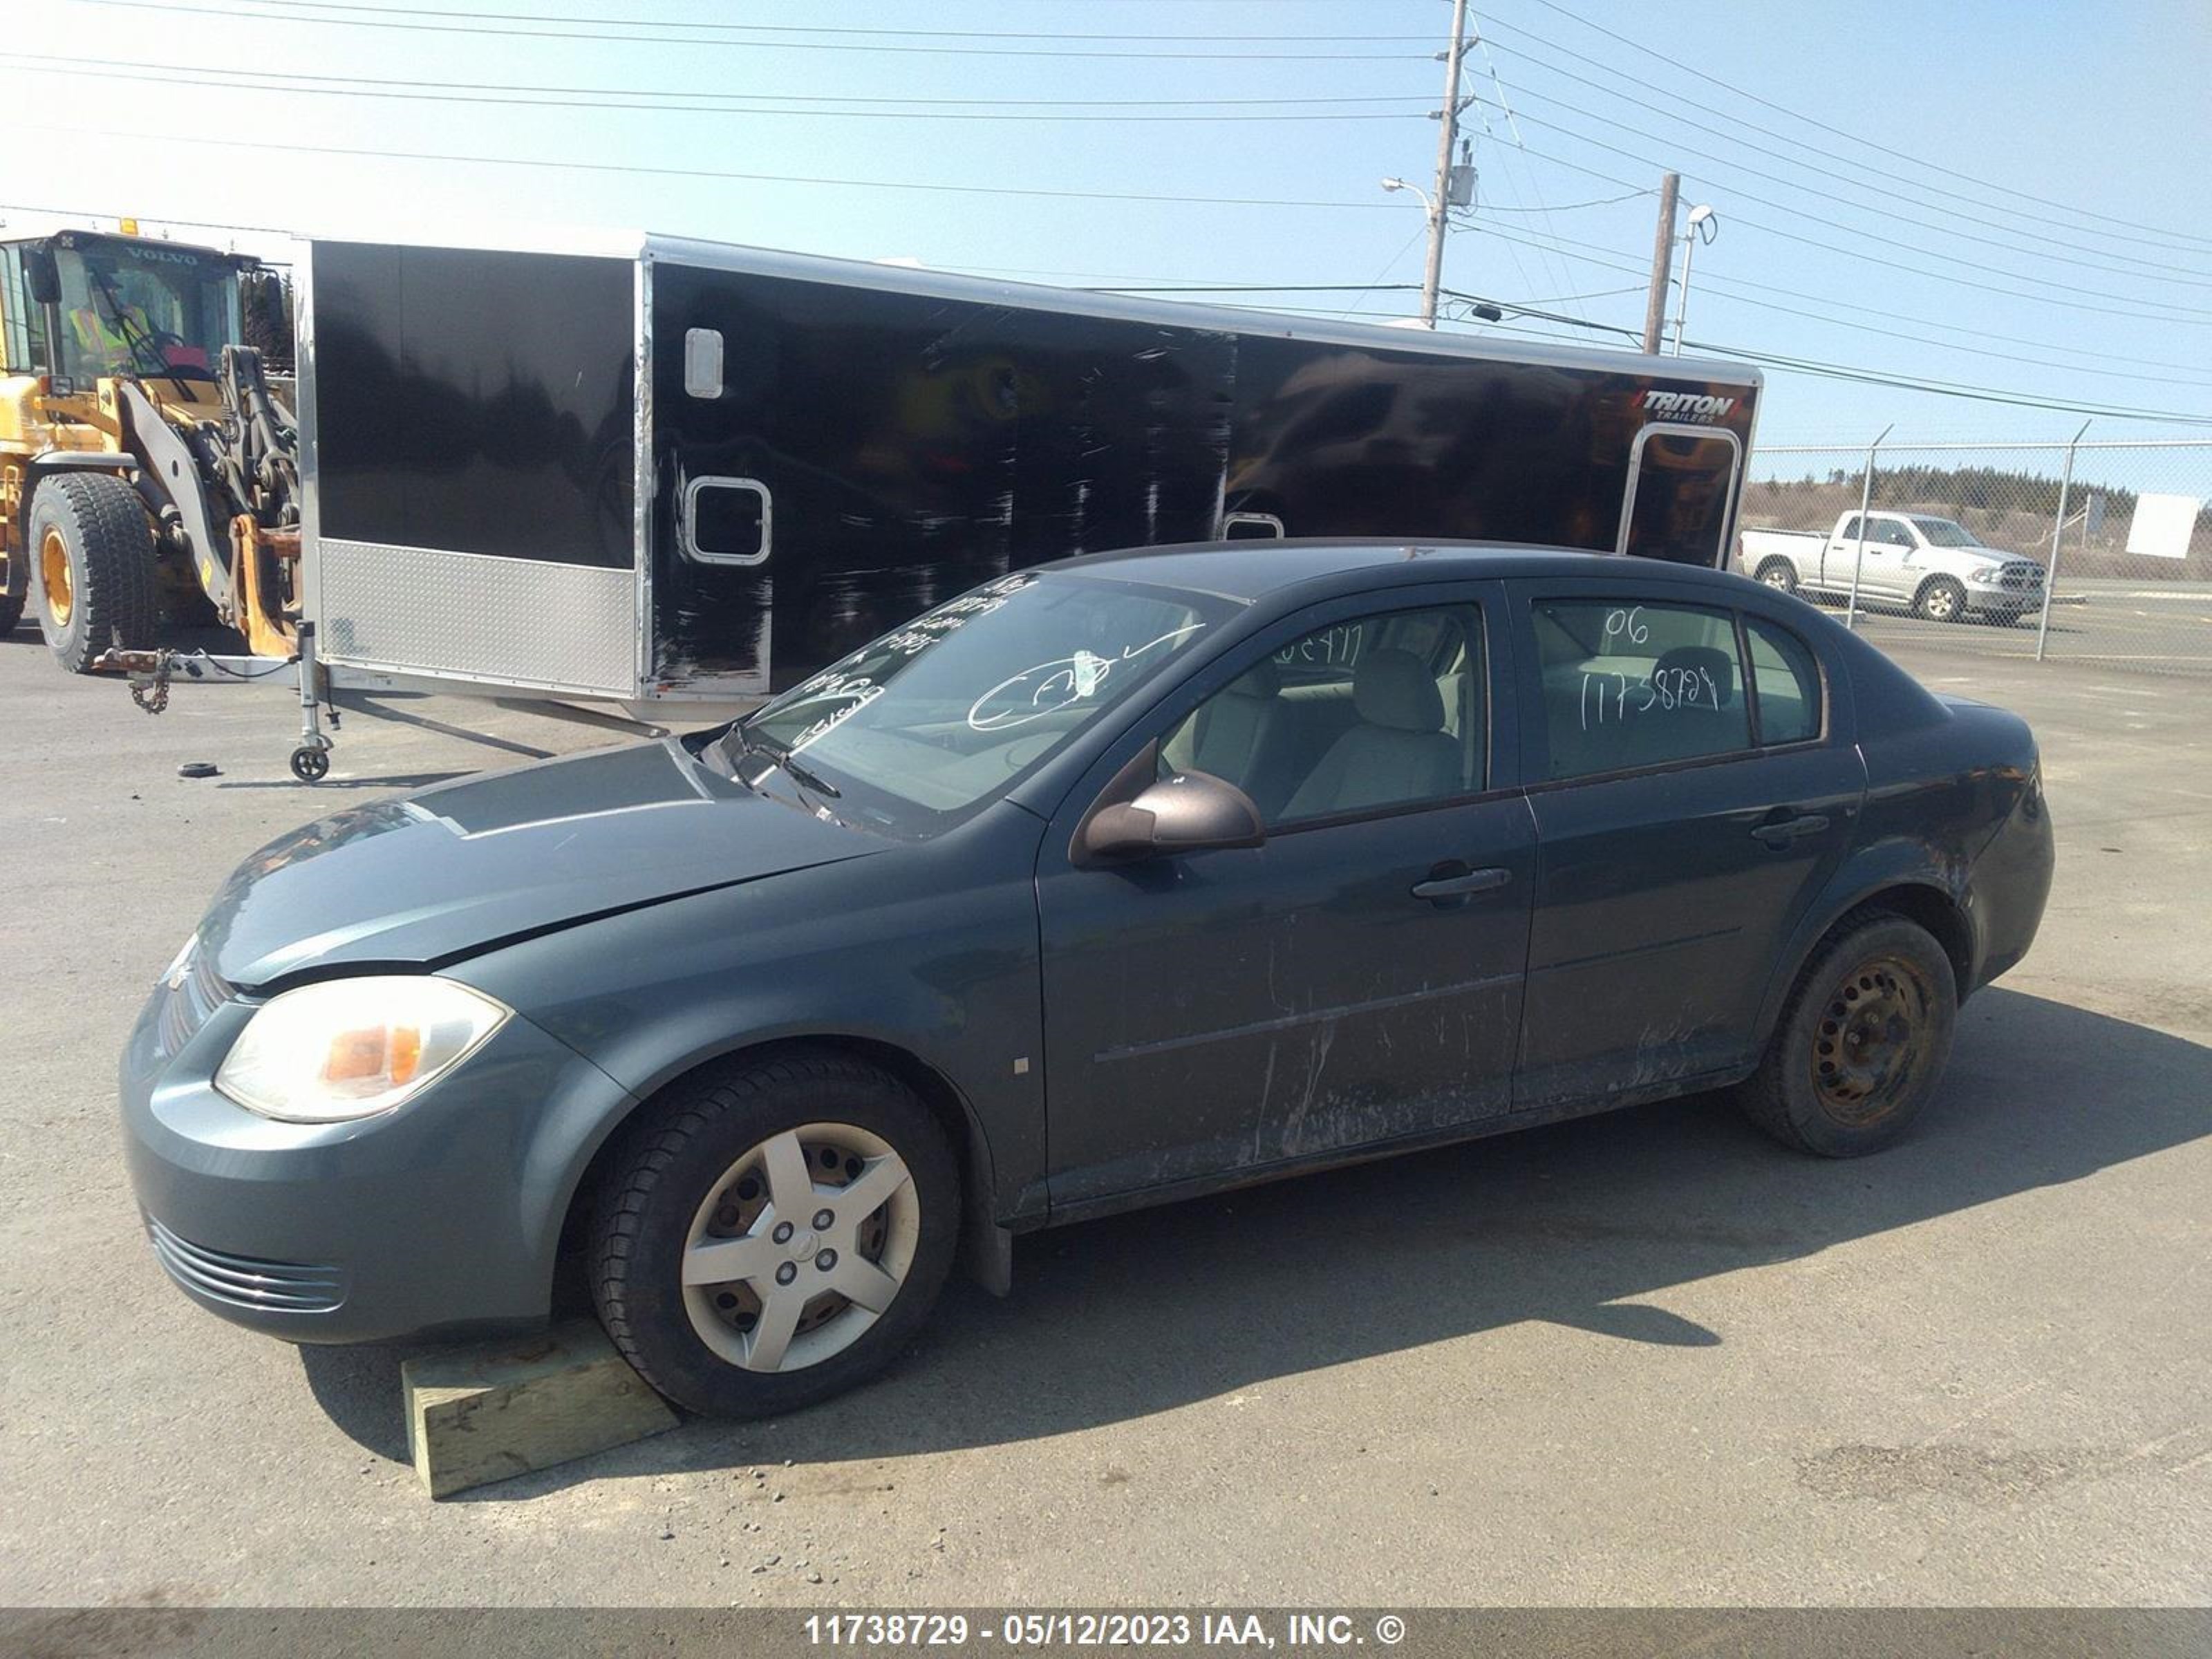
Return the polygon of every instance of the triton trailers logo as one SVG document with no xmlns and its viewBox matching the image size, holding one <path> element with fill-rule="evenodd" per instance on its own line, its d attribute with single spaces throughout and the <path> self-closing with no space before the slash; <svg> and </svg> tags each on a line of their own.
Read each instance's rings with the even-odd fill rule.
<svg viewBox="0 0 2212 1659">
<path fill-rule="evenodd" d="M 1736 398 L 1655 391 L 1646 392 L 1642 405 L 1646 414 L 1656 418 L 1711 422 L 1725 419 L 1736 404 Z"/>
</svg>

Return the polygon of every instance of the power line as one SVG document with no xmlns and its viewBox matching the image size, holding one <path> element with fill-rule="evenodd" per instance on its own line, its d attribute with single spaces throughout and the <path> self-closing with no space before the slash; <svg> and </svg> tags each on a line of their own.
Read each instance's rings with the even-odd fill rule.
<svg viewBox="0 0 2212 1659">
<path fill-rule="evenodd" d="M 2073 373 L 2086 373 L 2110 378 L 2212 389 L 2212 380 L 2137 374 L 2012 353 L 1996 352 L 1950 341 L 1875 327 L 1723 290 L 1717 296 L 1739 303 L 1805 318 L 1838 327 L 2027 366 L 2045 367 Z M 1566 252 L 1565 258 L 1627 274 L 1635 272 L 1637 266 L 1621 260 Z M 2078 351 L 2063 346 L 2051 348 L 2075 355 L 2164 367 L 2152 360 L 2110 357 L 2109 354 Z M 1774 289 L 1770 285 L 1744 283 L 1739 279 L 1715 277 L 1711 281 L 1732 285 L 1754 287 L 1819 301 L 1819 296 L 1796 296 L 1791 290 Z M 1990 334 L 1989 337 L 2011 343 L 2034 346 L 2048 343 L 2021 341 L 2014 337 Z M 1511 233 L 1493 229 L 1491 234 L 1511 238 Z M 1954 325 L 1930 322 L 1928 325 L 1947 329 Z M 1573 246 L 1588 247 L 1592 245 L 1574 242 Z M 1926 321 L 1908 318 L 1899 320 Z M 1960 330 L 1977 334 L 1981 331 Z"/>
<path fill-rule="evenodd" d="M 251 3 L 276 11 L 368 11 L 449 19 L 678 28 L 729 33 L 889 36 L 908 38 L 1109 41 L 1173 40 L 1214 42 L 1291 40 L 1312 42 L 1427 42 L 1428 35 L 1279 34 L 1190 34 L 1046 33 L 733 23 L 722 21 L 477 11 L 456 9 L 345 3 L 342 0 L 250 0 Z"/>
<path fill-rule="evenodd" d="M 1486 215 L 1504 212 L 1548 214 L 1553 212 L 1564 212 L 1615 204 L 1653 195 L 1652 190 L 1645 188 L 1605 198 L 1562 204 L 1538 204 L 1524 206 L 1503 206 L 1494 204 L 1486 204 L 1480 210 Z"/>
<path fill-rule="evenodd" d="M 1388 201 L 1182 195 L 1154 192 L 1085 191 L 768 173 L 733 170 L 546 158 L 491 156 L 463 153 L 423 152 L 303 143 L 179 132 L 156 134 L 44 124 L 19 130 L 25 137 L 46 137 L 59 133 L 152 145 L 192 144 L 313 155 L 733 181 L 1060 200 L 1143 202 L 1153 204 L 1385 212 L 1403 211 Z"/>
<path fill-rule="evenodd" d="M 1655 143 L 1665 145 L 1784 185 L 1801 193 L 1837 202 L 1855 210 L 1877 211 L 1796 181 L 1657 135 L 1557 99 L 1549 100 L 1581 116 Z M 2018 280 L 2036 282 L 2057 290 L 2131 303 L 2166 307 L 2212 317 L 2212 309 L 2190 307 L 2156 299 L 2106 292 L 2037 276 L 2031 273 L 1999 268 L 1990 273 Z M 1868 228 L 1843 222 L 1707 176 L 1705 183 L 1718 182 L 1738 197 L 1797 217 L 1853 234 L 1866 235 Z M 1593 137 L 1581 129 L 1537 116 L 1523 115 L 1522 119 L 1650 166 L 1658 165 L 1646 157 Z M 2051 261 L 2106 271 L 2142 282 L 2155 282 L 2212 289 L 2212 276 L 2191 282 L 2179 277 L 2156 277 L 2047 252 L 2043 257 Z M 1889 216 L 1901 222 L 1933 229 L 1960 239 L 1984 242 L 2009 252 L 2030 252 L 1962 231 L 1956 231 L 1890 210 Z M 1985 264 L 1929 248 L 1921 248 L 1923 257 L 1974 270 L 1989 270 Z"/>
<path fill-rule="evenodd" d="M 2002 389 L 1896 375 L 1783 355 L 1747 347 L 1692 340 L 1686 343 L 1693 349 L 1820 377 L 2069 413 L 2159 421 L 2193 426 L 2212 426 L 2212 416 L 2127 406 L 2097 404 L 2042 397 Z"/>
<path fill-rule="evenodd" d="M 45 64 L 138 69 L 183 74 L 208 74 L 266 81 L 309 81 L 364 86 L 556 94 L 887 106 L 955 106 L 982 107 L 1060 106 L 1128 108 L 1401 104 L 1427 105 L 1434 100 L 1414 94 L 1258 98 L 1213 97 L 1194 99 L 928 98 L 784 94 L 679 91 L 660 87 L 574 87 L 339 76 L 300 71 L 259 71 L 222 65 L 191 65 L 11 52 L 0 54 Z"/>
<path fill-rule="evenodd" d="M 1334 111 L 1328 113 L 1097 113 L 1046 109 L 1013 112 L 1000 110 L 885 109 L 747 107 L 672 104 L 668 97 L 732 97 L 736 94 L 642 93 L 644 102 L 590 88 L 503 88 L 514 93 L 579 91 L 589 97 L 490 96 L 459 89 L 470 83 L 382 81 L 362 77 L 317 76 L 350 84 L 325 86 L 265 84 L 285 77 L 248 71 L 216 70 L 217 75 L 254 76 L 253 80 L 229 79 L 120 60 L 56 58 L 0 51 L 0 60 L 30 64 L 31 72 L 149 83 L 289 94 L 353 97 L 435 103 L 464 103 L 493 106 L 647 111 L 658 113 L 905 120 L 1186 123 L 1237 123 L 1300 121 L 1403 120 L 1425 114 L 1421 100 L 1398 100 L 1413 107 L 1391 111 Z"/>
<path fill-rule="evenodd" d="M 1853 185 L 1858 182 L 1851 174 L 1789 155 L 1737 137 L 1732 130 L 1692 118 L 1663 104 L 1656 103 L 1607 86 L 1587 77 L 1545 62 L 1541 58 L 1518 48 L 1507 47 L 1531 65 L 1593 89 L 1606 96 L 1649 110 L 1696 130 L 1720 137 L 1742 148 L 1801 169 Z M 2209 274 L 2201 268 L 2168 264 L 2105 246 L 2068 241 L 2054 236 L 2052 227 L 2045 223 L 2028 231 L 2017 230 L 2002 221 L 1985 218 L 1935 203 L 1916 202 L 1911 204 L 2017 236 L 2030 236 L 2039 239 L 2036 246 L 2025 248 L 1991 241 L 1986 238 L 1971 236 L 1965 233 L 1950 233 L 2004 248 L 2009 252 L 2022 252 L 2040 254 L 2050 243 L 2082 252 L 2100 252 L 2159 270 L 2175 271 L 2190 276 L 2204 277 Z M 1781 179 L 1746 167 L 1758 176 L 1769 178 L 1851 207 L 1888 213 L 1908 222 L 1940 230 L 1944 227 L 1930 225 L 1929 222 L 1898 215 L 1887 204 L 1877 204 L 1869 210 L 1869 204 L 1849 200 L 1801 184 L 1795 180 Z M 1860 172 L 1897 181 L 1915 189 L 1928 190 L 1931 188 L 1893 172 L 1861 164 Z M 1747 122 L 1741 125 L 1787 143 L 1807 149 L 1814 148 L 1770 128 Z M 1577 107 L 1547 93 L 1522 85 L 1516 88 L 1526 94 L 1545 98 L 1570 108 Z M 1672 142 L 1652 135 L 1638 134 L 1662 143 Z M 1599 64 L 1607 73 L 1617 75 L 1621 73 Z M 2094 268 L 2118 270 L 2115 267 L 2099 265 Z M 1957 193 L 1936 191 L 1932 193 L 1953 195 Z M 2124 275 L 2138 275 L 2135 272 L 2118 271 Z M 1971 201 L 1974 198 L 1960 197 L 1960 200 Z M 1626 131 L 1636 131 L 1634 128 L 1623 128 Z M 1711 157 L 1723 161 L 1726 158 Z M 1727 161 L 1727 165 L 1742 165 Z M 2102 236 L 2106 233 L 2090 233 Z M 1871 189 L 1875 186 L 1860 186 Z"/>
<path fill-rule="evenodd" d="M 1553 0 L 1534 0 L 1536 3 L 1656 60 L 1827 133 L 1876 151 L 1987 189 L 2087 218 L 2212 247 L 2212 238 L 2097 212 L 1983 179 L 1869 140 L 1860 134 L 1820 120 L 1779 102 L 1725 81 L 1578 15 Z"/>
<path fill-rule="evenodd" d="M 497 28 L 471 22 L 403 21 L 393 18 L 307 17 L 218 5 L 179 3 L 179 0 L 73 0 L 76 3 L 203 16 L 236 17 L 260 22 L 277 21 L 318 27 L 350 27 L 448 34 L 672 45 L 696 47 L 912 54 L 964 57 L 1084 58 L 1099 60 L 1233 61 L 1426 62 L 1431 54 L 1407 52 L 1380 53 L 1264 51 L 1209 52 L 1071 51 L 1050 47 L 988 47 L 958 46 L 871 45 L 843 41 L 782 41 L 674 34 L 639 34 L 633 25 L 623 33 L 569 29 Z"/>
<path fill-rule="evenodd" d="M 1852 258 L 1941 282 L 2077 312 L 2111 315 L 2168 325 L 2212 326 L 2189 316 L 2173 316 L 2089 304 L 2024 289 L 2008 288 L 1911 265 L 1759 224 L 1738 213 L 1730 214 L 1731 224 L 1751 224 L 1771 234 Z M 1607 182 L 1625 185 L 1629 182 L 1578 161 L 1523 145 L 1522 154 Z M 1645 159 L 1601 141 L 1571 134 L 1584 142 L 1643 162 Z M 2144 301 L 2138 303 L 2166 306 L 2171 309 L 2185 309 L 2163 301 Z"/>
</svg>

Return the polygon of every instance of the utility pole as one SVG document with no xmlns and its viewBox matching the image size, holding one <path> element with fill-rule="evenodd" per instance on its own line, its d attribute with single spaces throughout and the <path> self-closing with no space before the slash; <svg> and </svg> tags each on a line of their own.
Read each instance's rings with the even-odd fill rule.
<svg viewBox="0 0 2212 1659">
<path fill-rule="evenodd" d="M 1460 87 L 1466 40 L 1465 30 L 1468 0 L 1455 0 L 1451 38 L 1446 55 L 1445 98 L 1439 116 L 1440 130 L 1434 193 L 1429 204 L 1429 242 L 1421 303 L 1421 320 L 1429 329 L 1435 327 L 1443 266 L 1454 148 L 1461 112 Z"/>
<path fill-rule="evenodd" d="M 1669 172 L 1663 175 L 1642 348 L 1644 354 L 1656 354 L 1659 351 L 1664 321 L 1680 181 L 1679 173 Z"/>
</svg>

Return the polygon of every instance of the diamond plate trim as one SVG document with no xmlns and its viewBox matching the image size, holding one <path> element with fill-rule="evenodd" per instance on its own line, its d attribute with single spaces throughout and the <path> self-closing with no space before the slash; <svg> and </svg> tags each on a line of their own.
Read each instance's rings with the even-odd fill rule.
<svg viewBox="0 0 2212 1659">
<path fill-rule="evenodd" d="M 320 613 L 318 653 L 324 660 L 358 667 L 431 672 L 470 681 L 635 696 L 636 580 L 635 570 L 572 565 L 325 538 L 320 539 Z"/>
</svg>

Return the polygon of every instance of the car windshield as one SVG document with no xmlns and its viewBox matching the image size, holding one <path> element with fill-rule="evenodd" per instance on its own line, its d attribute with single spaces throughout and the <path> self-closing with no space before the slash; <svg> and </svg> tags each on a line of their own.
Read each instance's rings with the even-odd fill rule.
<svg viewBox="0 0 2212 1659">
<path fill-rule="evenodd" d="M 1969 548 L 1981 545 L 1977 537 L 1956 522 L 1942 518 L 1911 515 L 1911 520 L 1929 545 L 1948 548 Z"/>
<path fill-rule="evenodd" d="M 236 276 L 232 264 L 220 255 L 182 248 L 96 243 L 56 250 L 60 292 L 59 373 L 86 380 L 119 372 L 156 374 L 171 370 L 210 372 L 220 365 L 222 346 L 240 337 Z"/>
<path fill-rule="evenodd" d="M 720 742 L 722 757 L 737 771 L 781 765 L 801 789 L 833 799 L 836 812 L 898 833 L 925 833 L 994 799 L 1191 647 L 1237 607 L 1218 597 L 1061 573 L 1018 572 L 994 580 L 870 643 L 775 699 L 732 728 Z"/>
</svg>

